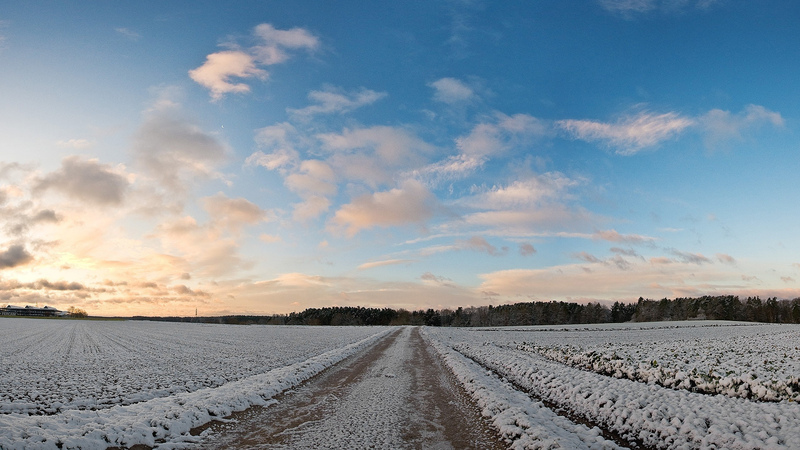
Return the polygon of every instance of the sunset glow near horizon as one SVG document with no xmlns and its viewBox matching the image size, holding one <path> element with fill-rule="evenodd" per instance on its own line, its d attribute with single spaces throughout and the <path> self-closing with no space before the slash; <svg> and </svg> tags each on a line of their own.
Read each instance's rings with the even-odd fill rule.
<svg viewBox="0 0 800 450">
<path fill-rule="evenodd" d="M 457 1 L 405 2 L 244 1 L 240 2 L 16 2 L 0 9 L 0 304 L 81 307 L 94 316 L 272 314 L 326 306 L 447 308 L 532 301 L 612 302 L 708 295 L 800 297 L 800 246 L 798 194 L 800 107 L 800 4 L 794 1 L 636 0 L 493 2 Z"/>
</svg>

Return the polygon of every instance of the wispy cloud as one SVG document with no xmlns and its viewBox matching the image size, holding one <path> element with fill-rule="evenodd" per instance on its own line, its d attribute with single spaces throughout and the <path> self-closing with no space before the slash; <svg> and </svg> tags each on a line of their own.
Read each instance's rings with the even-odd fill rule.
<svg viewBox="0 0 800 450">
<path fill-rule="evenodd" d="M 526 143 L 531 138 L 544 136 L 549 133 L 549 126 L 543 121 L 527 114 L 517 114 L 510 116 L 500 113 L 496 113 L 493 121 L 485 121 L 475 126 L 468 135 L 456 138 L 456 145 L 462 154 L 474 157 L 496 156 L 502 154 L 518 145 Z"/>
<path fill-rule="evenodd" d="M 559 172 L 547 172 L 547 173 L 529 176 L 523 179 L 516 180 L 506 185 L 495 185 L 466 199 L 462 203 L 478 208 L 493 209 L 498 210 L 502 209 L 538 205 L 548 201 L 560 202 L 570 197 L 569 190 L 581 184 L 581 180 L 570 178 Z"/>
<path fill-rule="evenodd" d="M 520 301 L 514 299 L 525 298 L 534 300 L 597 301 L 634 301 L 637 297 L 655 298 L 739 293 L 749 291 L 749 285 L 741 279 L 741 272 L 734 270 L 719 270 L 720 266 L 706 265 L 699 266 L 695 263 L 678 261 L 667 258 L 653 258 L 658 260 L 642 261 L 638 259 L 602 260 L 588 253 L 575 254 L 578 259 L 591 263 L 590 270 L 586 270 L 585 263 L 554 266 L 542 269 L 521 269 L 497 271 L 481 275 L 483 281 L 475 290 L 496 292 L 499 301 Z"/>
<path fill-rule="evenodd" d="M 493 256 L 499 256 L 508 252 L 508 248 L 504 247 L 500 249 L 497 248 L 491 244 L 484 238 L 480 236 L 473 236 L 465 240 L 457 240 L 455 244 L 455 248 L 463 250 L 468 250 L 486 253 Z"/>
<path fill-rule="evenodd" d="M 622 117 L 613 123 L 609 123 L 586 120 L 562 120 L 556 122 L 556 126 L 563 130 L 573 138 L 591 142 L 601 142 L 621 155 L 633 155 L 646 148 L 655 146 L 677 136 L 689 127 L 695 125 L 695 120 L 672 112 L 657 114 L 643 111 L 635 115 Z"/>
<path fill-rule="evenodd" d="M 308 98 L 315 104 L 299 109 L 294 109 L 288 108 L 287 112 L 295 118 L 302 120 L 307 120 L 314 116 L 319 114 L 346 113 L 367 105 L 374 103 L 388 95 L 384 92 L 378 92 L 364 88 L 350 92 L 346 92 L 338 88 L 329 86 L 319 91 L 312 91 L 308 94 Z"/>
<path fill-rule="evenodd" d="M 715 5 L 723 2 L 723 0 L 615 0 L 598 0 L 598 3 L 605 9 L 626 19 L 633 19 L 641 15 L 653 12 L 658 12 L 668 14 L 675 14 L 685 12 L 693 9 L 701 11 L 709 9 Z"/>
<path fill-rule="evenodd" d="M 461 154 L 462 155 L 453 155 L 441 160 L 432 163 L 415 170 L 408 172 L 406 176 L 420 179 L 429 184 L 434 185 L 444 182 L 463 179 L 482 167 L 486 163 L 486 158 L 482 157 L 474 157 Z"/>
<path fill-rule="evenodd" d="M 598 240 L 603 240 L 613 242 L 632 244 L 652 244 L 657 238 L 635 234 L 621 234 L 615 230 L 611 229 L 612 230 L 603 230 L 595 232 L 592 236 L 593 239 Z"/>
<path fill-rule="evenodd" d="M 128 28 L 123 27 L 119 27 L 114 29 L 119 34 L 132 41 L 137 41 L 141 38 L 140 34 Z"/>
<path fill-rule="evenodd" d="M 82 150 L 87 149 L 93 146 L 93 142 L 89 140 L 81 138 L 76 139 L 60 140 L 56 142 L 57 146 L 66 148 L 70 148 L 78 150 Z"/>
<path fill-rule="evenodd" d="M 680 261 L 685 263 L 701 265 L 702 264 L 710 264 L 714 262 L 707 257 L 699 253 L 695 253 L 685 252 L 677 250 L 672 250 L 671 253 L 677 257 Z"/>
<path fill-rule="evenodd" d="M 714 149 L 731 141 L 742 140 L 749 133 L 768 125 L 778 128 L 784 127 L 785 122 L 780 113 L 769 110 L 762 106 L 750 104 L 738 113 L 734 114 L 730 112 L 717 109 L 712 110 L 697 119 L 703 131 L 705 143 L 709 149 Z"/>
<path fill-rule="evenodd" d="M 7 44 L 6 45 L 7 38 L 3 31 L 5 28 L 9 26 L 10 22 L 11 21 L 5 20 L 0 20 L 0 51 L 1 51 L 5 49 Z"/>
<path fill-rule="evenodd" d="M 374 268 L 387 266 L 394 265 L 406 265 L 410 264 L 414 262 L 413 260 L 405 259 L 386 259 L 388 260 L 373 261 L 361 264 L 358 267 L 359 270 L 365 270 Z"/>
<path fill-rule="evenodd" d="M 476 94 L 472 88 L 458 79 L 446 77 L 427 84 L 435 90 L 433 99 L 437 101 L 449 104 L 453 104 L 470 100 L 474 98 Z"/>
<path fill-rule="evenodd" d="M 731 256 L 727 254 L 719 253 L 718 252 L 715 256 L 717 260 L 718 261 L 724 264 L 736 265 L 736 260 Z"/>
</svg>

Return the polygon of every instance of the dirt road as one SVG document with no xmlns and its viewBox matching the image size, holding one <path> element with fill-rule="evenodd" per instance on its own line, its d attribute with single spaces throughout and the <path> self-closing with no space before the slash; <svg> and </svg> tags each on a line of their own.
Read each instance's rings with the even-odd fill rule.
<svg viewBox="0 0 800 450">
<path fill-rule="evenodd" d="M 387 337 L 372 347 L 338 364 L 296 389 L 277 398 L 278 403 L 267 407 L 256 407 L 235 415 L 231 423 L 210 425 L 203 447 L 210 449 L 235 448 L 305 448 L 356 449 L 365 448 L 486 449 L 505 448 L 496 432 L 480 414 L 478 409 L 424 342 L 417 328 L 405 328 Z"/>
</svg>

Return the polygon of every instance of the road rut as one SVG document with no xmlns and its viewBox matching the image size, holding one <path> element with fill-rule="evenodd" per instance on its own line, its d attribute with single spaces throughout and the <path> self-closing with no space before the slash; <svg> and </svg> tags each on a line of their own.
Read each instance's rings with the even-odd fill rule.
<svg viewBox="0 0 800 450">
<path fill-rule="evenodd" d="M 339 448 L 357 449 L 362 448 L 497 449 L 506 447 L 494 428 L 481 416 L 478 408 L 444 365 L 434 356 L 416 328 L 405 328 L 392 334 L 370 348 L 338 364 L 293 390 L 277 397 L 278 403 L 267 407 L 255 407 L 234 415 L 231 423 L 214 423 L 207 427 L 201 447 L 209 449 L 234 448 Z"/>
</svg>

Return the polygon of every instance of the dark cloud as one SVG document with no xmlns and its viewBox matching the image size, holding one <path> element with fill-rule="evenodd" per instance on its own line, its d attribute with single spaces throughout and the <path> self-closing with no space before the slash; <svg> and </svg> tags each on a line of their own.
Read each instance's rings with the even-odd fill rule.
<svg viewBox="0 0 800 450">
<path fill-rule="evenodd" d="M 499 250 L 488 242 L 485 238 L 478 236 L 474 236 L 467 240 L 460 240 L 456 241 L 457 248 L 483 252 L 493 256 L 498 256 L 504 254 L 508 249 L 505 247 Z"/>
<path fill-rule="evenodd" d="M 54 190 L 75 198 L 100 205 L 120 205 L 129 186 L 128 180 L 122 175 L 113 170 L 111 166 L 100 163 L 96 160 L 84 160 L 77 156 L 69 156 L 63 160 L 61 168 L 39 179 L 34 186 L 34 192 L 40 192 L 48 190 Z"/>
<path fill-rule="evenodd" d="M 44 279 L 40 279 L 34 283 L 25 286 L 34 289 L 44 289 L 48 290 L 69 291 L 81 291 L 87 289 L 83 284 L 76 282 L 59 281 L 53 282 Z"/>
<path fill-rule="evenodd" d="M 519 244 L 519 251 L 522 256 L 528 256 L 537 253 L 537 251 L 534 247 L 534 246 L 529 243 L 523 243 Z"/>
<path fill-rule="evenodd" d="M 11 246 L 6 250 L 0 253 L 0 269 L 11 268 L 25 264 L 33 260 L 33 256 L 25 249 L 23 245 L 17 244 Z"/>
<path fill-rule="evenodd" d="M 684 252 L 676 250 L 672 250 L 672 254 L 678 257 L 682 262 L 686 263 L 695 264 L 699 265 L 707 263 L 711 264 L 713 261 L 703 255 L 698 253 L 694 253 Z"/>
<path fill-rule="evenodd" d="M 578 253 L 574 253 L 572 256 L 578 259 L 591 263 L 599 263 L 604 262 L 595 256 L 586 252 L 580 252 Z"/>
<path fill-rule="evenodd" d="M 54 210 L 49 209 L 45 209 L 47 210 L 42 210 L 37 213 L 31 218 L 31 222 L 36 223 L 40 223 L 47 222 L 56 223 L 60 221 L 60 219 Z"/>
<path fill-rule="evenodd" d="M 619 255 L 625 256 L 636 257 L 640 257 L 640 256 L 635 250 L 631 249 L 625 249 L 617 247 L 611 247 L 610 251 Z"/>
</svg>

